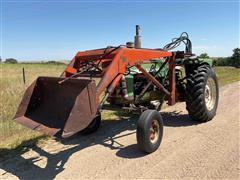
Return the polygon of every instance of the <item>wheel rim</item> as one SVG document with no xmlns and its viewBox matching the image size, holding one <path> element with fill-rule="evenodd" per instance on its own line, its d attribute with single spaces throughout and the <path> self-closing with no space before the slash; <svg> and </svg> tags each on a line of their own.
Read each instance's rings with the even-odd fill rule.
<svg viewBox="0 0 240 180">
<path fill-rule="evenodd" d="M 212 78 L 208 78 L 205 89 L 204 97 L 205 95 L 205 103 L 208 110 L 211 111 L 213 108 L 215 104 L 216 100 L 216 85 L 213 79 Z"/>
<path fill-rule="evenodd" d="M 159 137 L 160 126 L 158 120 L 157 121 L 156 119 L 152 121 L 150 129 L 150 134 L 149 139 L 150 137 L 150 142 L 154 144 L 155 143 L 156 143 Z"/>
</svg>

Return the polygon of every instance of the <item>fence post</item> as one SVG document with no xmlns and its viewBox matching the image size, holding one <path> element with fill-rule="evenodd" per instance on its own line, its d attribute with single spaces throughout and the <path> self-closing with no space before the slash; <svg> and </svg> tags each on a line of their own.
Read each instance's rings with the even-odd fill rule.
<svg viewBox="0 0 240 180">
<path fill-rule="evenodd" d="M 26 82 L 25 77 L 25 71 L 24 66 L 22 70 L 23 76 L 23 80 L 24 86 Z"/>
</svg>

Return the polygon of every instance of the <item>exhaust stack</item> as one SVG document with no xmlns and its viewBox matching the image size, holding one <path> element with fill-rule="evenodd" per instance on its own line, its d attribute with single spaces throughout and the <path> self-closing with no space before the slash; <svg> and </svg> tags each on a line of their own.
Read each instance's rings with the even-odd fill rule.
<svg viewBox="0 0 240 180">
<path fill-rule="evenodd" d="M 134 41 L 134 47 L 137 48 L 141 48 L 141 36 L 139 35 L 140 27 L 139 25 L 136 25 L 136 33 Z"/>
</svg>

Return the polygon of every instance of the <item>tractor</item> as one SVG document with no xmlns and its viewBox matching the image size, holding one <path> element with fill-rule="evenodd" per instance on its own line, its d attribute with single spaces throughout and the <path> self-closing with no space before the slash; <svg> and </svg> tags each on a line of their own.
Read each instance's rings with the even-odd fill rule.
<svg viewBox="0 0 240 180">
<path fill-rule="evenodd" d="M 151 49 L 141 47 L 140 27 L 137 24 L 134 42 L 127 42 L 126 45 L 121 45 L 116 47 L 108 46 L 105 48 L 78 52 L 70 62 L 60 77 L 39 77 L 27 88 L 14 118 L 19 123 L 27 127 L 58 138 L 68 138 L 78 133 L 87 134 L 93 133 L 100 127 L 101 121 L 101 112 L 111 107 L 117 110 L 122 109 L 141 113 L 137 125 L 136 137 L 139 148 L 146 153 L 151 153 L 157 150 L 161 143 L 163 134 L 163 120 L 160 111 L 164 102 L 171 106 L 178 102 L 186 102 L 186 108 L 192 121 L 206 122 L 212 120 L 216 113 L 218 104 L 219 92 L 218 81 L 212 65 L 212 59 L 199 59 L 192 52 L 192 44 L 186 32 L 182 33 L 179 37 L 174 39 L 162 48 Z M 185 49 L 181 51 L 172 51 L 180 45 L 184 45 Z"/>
</svg>

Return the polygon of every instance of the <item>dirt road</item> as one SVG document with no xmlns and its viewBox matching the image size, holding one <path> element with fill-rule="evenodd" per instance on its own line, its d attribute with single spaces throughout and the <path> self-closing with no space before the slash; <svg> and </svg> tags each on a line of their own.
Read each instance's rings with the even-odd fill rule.
<svg viewBox="0 0 240 180">
<path fill-rule="evenodd" d="M 220 92 L 220 101 L 217 116 L 210 122 L 199 124 L 191 121 L 188 117 L 184 103 L 180 103 L 175 106 L 164 109 L 162 114 L 164 119 L 164 137 L 160 149 L 154 153 L 149 155 L 145 155 L 138 150 L 136 143 L 136 136 L 135 132 L 136 124 L 136 118 L 114 121 L 103 121 L 103 125 L 97 133 L 87 136 L 78 136 L 62 144 L 53 140 L 48 141 L 42 148 L 35 148 L 18 156 L 0 163 L 0 179 L 9 179 L 13 178 L 28 179 L 53 179 L 51 178 L 64 179 L 97 178 L 105 179 L 120 178 L 128 179 L 135 178 L 168 178 L 172 179 L 181 178 L 222 178 L 227 179 L 231 178 L 238 179 L 240 170 L 239 161 L 239 131 L 240 109 L 240 81 L 223 87 Z"/>
</svg>

